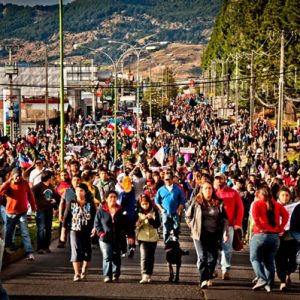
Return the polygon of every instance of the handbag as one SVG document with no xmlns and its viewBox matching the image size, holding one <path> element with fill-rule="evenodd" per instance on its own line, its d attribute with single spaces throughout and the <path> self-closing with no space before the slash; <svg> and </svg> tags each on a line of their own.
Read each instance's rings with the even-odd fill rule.
<svg viewBox="0 0 300 300">
<path fill-rule="evenodd" d="M 235 230 L 234 231 L 233 242 L 232 246 L 235 251 L 241 251 L 243 248 L 243 241 L 242 236 L 243 234 L 241 229 L 237 229 Z"/>
</svg>

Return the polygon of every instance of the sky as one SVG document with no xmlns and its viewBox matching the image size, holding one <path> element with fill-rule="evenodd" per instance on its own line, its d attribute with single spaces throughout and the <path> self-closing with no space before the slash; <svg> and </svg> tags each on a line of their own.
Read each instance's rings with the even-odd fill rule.
<svg viewBox="0 0 300 300">
<path fill-rule="evenodd" d="M 30 6 L 41 5 L 50 5 L 59 4 L 59 0 L 0 0 L 1 5 L 2 4 L 6 4 L 9 3 L 17 5 L 26 5 Z M 66 4 L 71 2 L 75 0 L 63 0 L 63 4 Z"/>
</svg>

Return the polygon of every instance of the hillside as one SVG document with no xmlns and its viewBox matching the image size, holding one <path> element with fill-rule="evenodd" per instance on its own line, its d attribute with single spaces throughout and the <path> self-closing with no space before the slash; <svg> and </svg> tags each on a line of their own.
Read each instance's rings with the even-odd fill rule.
<svg viewBox="0 0 300 300">
<path fill-rule="evenodd" d="M 163 49 L 159 52 L 160 60 L 157 64 L 170 66 L 181 70 L 182 78 L 193 75 L 197 76 L 201 73 L 199 68 L 202 45 L 206 44 L 211 34 L 215 18 L 219 13 L 223 0 L 171 0 L 167 1 L 149 0 L 77 0 L 64 6 L 64 34 L 65 55 L 67 61 L 78 62 L 88 57 L 93 57 L 97 63 L 106 64 L 106 59 L 103 63 L 103 57 L 96 57 L 87 50 L 80 50 L 74 51 L 72 47 L 76 42 L 95 49 L 100 49 L 107 52 L 116 60 L 125 49 L 119 45 L 108 44 L 109 40 L 121 41 L 136 45 L 160 41 L 166 41 L 171 42 L 167 49 Z M 49 50 L 49 62 L 58 59 L 59 43 L 58 27 L 59 29 L 58 6 L 38 6 L 32 7 L 0 4 L 0 38 L 3 46 L 13 42 L 21 47 L 13 54 L 14 61 L 36 64 L 44 64 L 46 45 Z M 183 46 L 184 52 L 176 51 L 179 55 L 179 69 L 177 57 L 170 57 L 173 48 L 172 43 L 178 47 Z M 7 61 L 8 53 L 5 49 L 0 52 L 0 63 Z M 141 69 L 148 68 L 141 63 Z"/>
</svg>

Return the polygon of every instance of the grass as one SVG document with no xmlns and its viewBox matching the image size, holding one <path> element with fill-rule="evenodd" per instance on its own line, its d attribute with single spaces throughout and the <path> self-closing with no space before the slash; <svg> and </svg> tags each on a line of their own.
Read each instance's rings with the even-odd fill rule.
<svg viewBox="0 0 300 300">
<path fill-rule="evenodd" d="M 36 224 L 35 217 L 32 217 L 32 218 L 28 220 L 28 227 L 31 240 L 32 244 L 35 245 L 36 243 Z M 18 225 L 17 224 L 16 231 L 15 240 L 15 244 L 20 247 L 24 246 L 23 245 L 23 243 L 22 239 Z M 58 218 L 54 218 L 52 224 L 52 232 L 59 229 L 59 223 Z"/>
</svg>

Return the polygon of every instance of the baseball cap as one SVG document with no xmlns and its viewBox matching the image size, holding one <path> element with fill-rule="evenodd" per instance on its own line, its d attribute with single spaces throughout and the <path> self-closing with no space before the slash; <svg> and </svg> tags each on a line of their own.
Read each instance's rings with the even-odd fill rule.
<svg viewBox="0 0 300 300">
<path fill-rule="evenodd" d="M 224 173 L 219 172 L 215 174 L 214 177 L 215 178 L 220 177 L 225 179 L 226 177 Z"/>
</svg>

